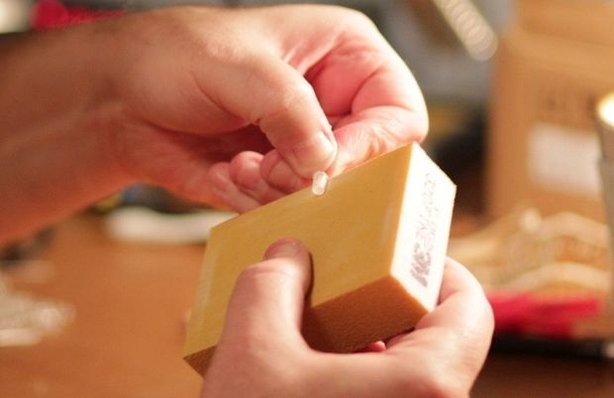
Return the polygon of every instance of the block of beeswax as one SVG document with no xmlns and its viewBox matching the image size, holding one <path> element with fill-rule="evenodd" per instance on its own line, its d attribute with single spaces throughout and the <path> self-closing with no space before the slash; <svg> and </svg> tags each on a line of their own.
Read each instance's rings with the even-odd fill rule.
<svg viewBox="0 0 614 398">
<path fill-rule="evenodd" d="M 200 283 L 190 319 L 184 357 L 192 367 L 202 374 L 206 369 L 222 332 L 227 305 L 237 277 L 246 266 L 261 261 L 266 248 L 273 242 L 284 237 L 298 238 L 306 245 L 313 258 L 313 282 L 304 317 L 303 334 L 311 347 L 318 350 L 343 353 L 356 351 L 375 341 L 385 339 L 411 329 L 420 318 L 435 307 L 442 276 L 455 192 L 455 186 L 417 144 L 411 144 L 371 160 L 330 180 L 325 193 L 318 196 L 307 188 L 231 219 L 213 229 L 206 249 Z"/>
</svg>

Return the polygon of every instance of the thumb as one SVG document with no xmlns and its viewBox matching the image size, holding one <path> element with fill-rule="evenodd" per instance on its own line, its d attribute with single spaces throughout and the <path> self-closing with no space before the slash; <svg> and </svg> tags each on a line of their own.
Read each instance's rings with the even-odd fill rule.
<svg viewBox="0 0 614 398">
<path fill-rule="evenodd" d="M 214 79 L 215 90 L 221 101 L 229 111 L 255 124 L 263 131 L 267 138 L 296 174 L 304 178 L 310 178 L 315 171 L 327 169 L 335 158 L 337 146 L 330 124 L 319 103 L 314 89 L 302 75 L 290 65 L 274 56 L 267 54 L 258 54 L 251 58 L 248 67 L 224 67 L 223 73 L 233 78 Z"/>
<path fill-rule="evenodd" d="M 300 330 L 300 326 L 306 293 L 309 287 L 311 279 L 310 257 L 305 247 L 298 241 L 290 239 L 283 239 L 270 246 L 265 253 L 265 260 L 249 267 L 243 271 L 237 280 L 234 291 L 229 304 L 224 334 L 221 343 L 243 346 L 261 345 L 271 341 L 279 342 L 290 339 L 294 340 L 291 344 L 298 344 L 303 341 Z"/>
</svg>

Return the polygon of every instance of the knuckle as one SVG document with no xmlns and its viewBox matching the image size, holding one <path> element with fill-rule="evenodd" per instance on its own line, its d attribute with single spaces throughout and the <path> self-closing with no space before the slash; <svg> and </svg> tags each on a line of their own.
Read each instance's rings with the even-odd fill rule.
<svg viewBox="0 0 614 398">
<path fill-rule="evenodd" d="M 261 119 L 275 119 L 286 116 L 316 102 L 316 97 L 314 89 L 307 81 L 288 66 L 268 56 L 249 59 L 249 76 L 246 84 L 248 92 L 258 93 L 260 105 L 253 107 L 256 114 L 252 115 L 252 122 L 257 122 Z"/>
<path fill-rule="evenodd" d="M 237 283 L 248 284 L 256 283 L 260 280 L 265 279 L 291 280 L 293 276 L 291 272 L 284 266 L 284 262 L 277 259 L 271 259 L 251 265 L 244 269 L 239 275 Z"/>
<path fill-rule="evenodd" d="M 315 96 L 312 86 L 306 81 L 302 79 L 296 79 L 293 81 L 284 81 L 279 83 L 276 97 L 277 101 L 277 109 L 282 112 L 290 112 L 296 109 L 300 109 L 305 105 L 311 102 L 315 97 Z"/>
<path fill-rule="evenodd" d="M 358 10 L 349 8 L 340 7 L 336 7 L 336 12 L 334 12 L 334 19 L 340 22 L 349 27 L 353 27 L 355 29 L 376 29 L 376 26 L 372 20 L 364 13 Z"/>
<path fill-rule="evenodd" d="M 411 391 L 414 396 L 422 398 L 465 398 L 469 397 L 470 384 L 467 384 L 464 373 L 460 373 L 452 369 L 450 372 L 446 371 L 447 367 L 440 362 L 432 360 L 422 361 L 419 369 L 412 367 L 403 366 L 403 370 L 396 372 L 397 382 L 400 391 L 406 392 Z"/>
<path fill-rule="evenodd" d="M 469 393 L 462 388 L 459 384 L 452 381 L 452 377 L 448 375 L 443 375 L 436 371 L 432 376 L 423 380 L 420 396 L 424 398 L 465 398 L 469 396 Z"/>
<path fill-rule="evenodd" d="M 317 102 L 314 90 L 306 81 L 299 79 L 275 81 L 268 86 L 275 88 L 270 90 L 271 95 L 269 100 L 265 105 L 259 118 L 258 123 L 265 133 L 278 130 L 280 126 L 287 125 L 290 121 L 294 122 L 300 119 L 298 115 L 314 108 Z M 281 135 L 277 137 L 278 140 L 289 139 L 289 136 Z M 277 142 L 275 146 L 279 146 L 282 142 Z"/>
</svg>

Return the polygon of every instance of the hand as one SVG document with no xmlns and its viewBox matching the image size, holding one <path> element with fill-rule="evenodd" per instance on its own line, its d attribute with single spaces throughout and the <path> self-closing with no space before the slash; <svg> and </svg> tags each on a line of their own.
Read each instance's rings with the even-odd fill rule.
<svg viewBox="0 0 614 398">
<path fill-rule="evenodd" d="M 428 122 L 422 96 L 409 70 L 368 19 L 357 12 L 330 6 L 283 6 L 251 9 L 188 8 L 167 9 L 124 17 L 110 23 L 109 50 L 116 55 L 108 76 L 120 114 L 115 116 L 111 136 L 112 147 L 125 170 L 136 178 L 160 184 L 194 200 L 221 203 L 239 211 L 245 211 L 305 186 L 315 171 L 326 170 L 333 175 L 401 145 L 425 137 Z"/>
<path fill-rule="evenodd" d="M 238 279 L 228 310 L 225 329 L 204 381 L 203 397 L 253 397 L 272 396 L 295 397 L 467 397 L 474 381 L 485 360 L 493 329 L 493 316 L 489 305 L 479 284 L 465 268 L 451 260 L 447 262 L 438 307 L 420 320 L 413 332 L 392 338 L 387 344 L 381 343 L 374 345 L 371 352 L 347 354 L 335 354 L 318 352 L 309 348 L 299 332 L 305 294 L 310 283 L 309 255 L 297 241 L 283 240 L 271 245 L 265 256 L 265 260 L 245 270 Z"/>
<path fill-rule="evenodd" d="M 366 17 L 356 11 L 330 6 L 297 5 L 247 9 L 201 8 L 166 8 L 48 32 L 19 36 L 0 42 L 0 106 L 4 113 L 0 132 L 0 197 L 4 198 L 0 210 L 0 242 L 23 237 L 46 224 L 59 219 L 133 183 L 144 182 L 161 185 L 189 199 L 245 211 L 305 186 L 315 170 L 326 170 L 332 175 L 425 135 L 428 122 L 423 100 L 411 73 Z"/>
</svg>

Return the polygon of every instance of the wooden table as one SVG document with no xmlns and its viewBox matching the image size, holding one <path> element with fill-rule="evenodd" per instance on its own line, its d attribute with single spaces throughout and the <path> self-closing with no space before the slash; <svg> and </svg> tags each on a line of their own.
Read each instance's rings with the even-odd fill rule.
<svg viewBox="0 0 614 398">
<path fill-rule="evenodd" d="M 164 246 L 132 245 L 109 241 L 104 234 L 99 221 L 90 217 L 80 217 L 63 222 L 55 231 L 52 243 L 42 258 L 52 266 L 52 274 L 45 283 L 28 283 L 27 269 L 12 271 L 16 288 L 45 297 L 55 298 L 75 306 L 75 320 L 57 336 L 51 336 L 35 346 L 7 348 L 0 348 L 0 397 L 151 397 L 197 397 L 200 386 L 200 377 L 181 360 L 186 315 L 194 296 L 204 246 Z"/>
<path fill-rule="evenodd" d="M 532 355 L 508 354 L 496 354 L 490 356 L 482 372 L 475 385 L 472 397 L 479 398 L 586 398 L 614 398 L 614 363 L 601 361 L 573 358 L 561 358 Z"/>
<path fill-rule="evenodd" d="M 0 397 L 197 397 L 201 378 L 181 360 L 186 313 L 191 304 L 195 290 L 204 248 L 199 246 L 134 245 L 110 241 L 104 234 L 99 219 L 91 216 L 79 216 L 66 221 L 56 228 L 52 243 L 41 258 L 49 264 L 18 267 L 9 273 L 15 288 L 43 297 L 59 299 L 75 307 L 76 317 L 59 335 L 48 337 L 36 346 L 0 348 Z M 526 355 L 498 355 L 491 355 L 474 389 L 472 397 L 571 397 L 614 397 L 614 366 L 610 363 L 582 360 L 560 359 Z M 51 273 L 42 281 L 33 281 L 28 267 L 46 267 Z"/>
</svg>

